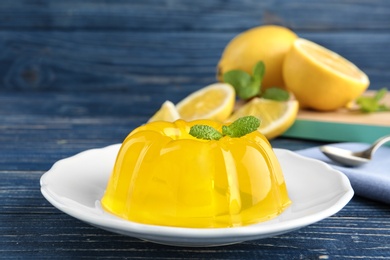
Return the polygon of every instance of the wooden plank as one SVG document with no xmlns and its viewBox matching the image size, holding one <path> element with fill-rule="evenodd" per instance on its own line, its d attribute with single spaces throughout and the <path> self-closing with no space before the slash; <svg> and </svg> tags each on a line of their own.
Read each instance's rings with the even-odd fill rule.
<svg viewBox="0 0 390 260">
<path fill-rule="evenodd" d="M 233 33 L 159 32 L 134 32 L 128 33 L 103 31 L 99 32 L 0 32 L 0 76 L 3 80 L 0 84 L 0 90 L 53 91 L 128 91 L 142 93 L 158 89 L 168 97 L 170 92 L 187 90 L 187 93 L 216 81 L 215 76 L 216 66 L 225 45 L 237 34 Z M 378 89 L 384 87 L 389 87 L 390 77 L 389 65 L 390 59 L 390 52 L 387 51 L 390 36 L 387 32 L 373 34 L 369 32 L 326 32 L 318 33 L 297 32 L 299 36 L 312 40 L 336 52 L 350 60 L 367 73 L 371 80 L 371 89 Z"/>
<path fill-rule="evenodd" d="M 108 2 L 103 0 L 79 0 L 57 1 L 44 0 L 27 2 L 22 0 L 1 0 L 0 5 L 0 24 L 2 29 L 23 30 L 39 29 L 44 30 L 60 29 L 64 30 L 85 29 L 133 30 L 168 31 L 202 31 L 241 30 L 261 24 L 282 24 L 296 29 L 313 30 L 354 30 L 358 29 L 385 30 L 390 29 L 390 2 L 385 0 L 370 0 L 350 1 L 346 0 L 316 1 L 299 0 L 282 2 L 277 0 L 261 1 L 252 0 L 248 1 L 233 1 L 213 0 L 200 2 L 176 0 L 155 1 L 151 0 L 143 1 L 139 0 L 135 1 L 112 0 Z"/>
</svg>

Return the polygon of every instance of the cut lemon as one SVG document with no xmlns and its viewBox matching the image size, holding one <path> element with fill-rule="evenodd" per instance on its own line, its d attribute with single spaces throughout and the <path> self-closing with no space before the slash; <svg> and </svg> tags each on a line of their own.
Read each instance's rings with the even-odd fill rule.
<svg viewBox="0 0 390 260">
<path fill-rule="evenodd" d="M 294 122 L 296 118 L 299 106 L 297 100 L 292 100 L 284 102 L 277 101 L 260 98 L 255 98 L 250 101 L 237 109 L 227 121 L 232 122 L 241 117 L 251 115 L 256 117 L 261 120 L 261 124 L 258 130 L 263 134 L 269 139 L 275 138 L 287 130 Z"/>
<path fill-rule="evenodd" d="M 229 117 L 233 110 L 235 99 L 235 90 L 231 85 L 223 83 L 216 83 L 205 87 L 191 94 L 178 103 L 176 106 L 177 109 L 181 118 L 188 121 L 199 119 L 209 119 L 216 120 L 221 122 L 225 120 Z"/>
<path fill-rule="evenodd" d="M 303 39 L 297 39 L 288 53 L 285 58 L 283 66 L 283 74 L 287 89 L 292 92 L 299 102 L 301 107 L 305 107 L 323 111 L 334 110 L 345 106 L 350 102 L 358 97 L 366 90 L 369 85 L 369 80 L 366 74 L 349 61 L 337 54 L 313 42 Z"/>
<path fill-rule="evenodd" d="M 174 104 L 170 101 L 165 101 L 162 105 L 160 109 L 148 120 L 148 122 L 161 121 L 165 121 L 172 122 L 180 118 L 180 116 Z"/>
</svg>

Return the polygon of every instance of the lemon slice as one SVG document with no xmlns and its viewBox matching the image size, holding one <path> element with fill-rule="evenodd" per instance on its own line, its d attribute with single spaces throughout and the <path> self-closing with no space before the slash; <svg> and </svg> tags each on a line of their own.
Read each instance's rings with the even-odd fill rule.
<svg viewBox="0 0 390 260">
<path fill-rule="evenodd" d="M 221 122 L 225 120 L 229 117 L 233 110 L 235 99 L 235 90 L 231 85 L 223 83 L 216 83 L 205 87 L 191 94 L 178 103 L 176 106 L 177 109 L 181 118 L 188 121 L 199 119 L 207 119 L 216 120 Z"/>
<path fill-rule="evenodd" d="M 167 100 L 167 101 L 164 102 L 161 107 L 148 121 L 148 122 L 161 121 L 165 121 L 172 122 L 180 118 L 180 116 L 175 106 L 172 102 Z"/>
<path fill-rule="evenodd" d="M 337 54 L 313 42 L 303 39 L 297 39 L 288 53 L 285 58 L 283 66 L 283 74 L 287 89 L 292 92 L 299 102 L 301 107 L 305 107 L 323 111 L 334 110 L 345 106 L 350 102 L 358 97 L 366 90 L 369 85 L 369 80 L 366 74 L 349 61 Z"/>
<path fill-rule="evenodd" d="M 275 138 L 287 130 L 294 122 L 296 118 L 299 106 L 297 100 L 292 100 L 284 102 L 276 101 L 260 98 L 255 98 L 250 101 L 237 109 L 231 116 L 227 121 L 232 122 L 241 117 L 251 115 L 256 117 L 261 120 L 261 124 L 258 130 L 263 134 L 269 139 Z"/>
</svg>

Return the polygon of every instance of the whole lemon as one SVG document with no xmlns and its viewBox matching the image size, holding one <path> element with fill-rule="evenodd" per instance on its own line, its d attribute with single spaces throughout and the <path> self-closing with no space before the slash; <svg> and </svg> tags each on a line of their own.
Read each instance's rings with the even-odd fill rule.
<svg viewBox="0 0 390 260">
<path fill-rule="evenodd" d="M 262 88 L 273 87 L 284 87 L 284 82 L 282 74 L 282 65 L 286 54 L 289 50 L 292 44 L 297 37 L 295 33 L 285 27 L 272 25 L 267 25 L 253 28 L 243 32 L 231 40 L 225 48 L 218 64 L 217 73 L 217 77 L 219 81 L 223 81 L 223 74 L 228 71 L 237 69 L 245 71 L 251 75 L 252 75 L 252 70 L 256 63 L 260 61 L 264 61 L 266 70 L 262 83 Z"/>
<path fill-rule="evenodd" d="M 293 93 L 295 97 L 300 103 L 300 107 L 304 107 L 322 111 L 328 111 L 337 109 L 343 107 L 361 95 L 366 90 L 369 85 L 369 80 L 366 74 L 349 61 L 337 54 L 311 41 L 299 38 L 295 41 L 292 47 L 286 56 L 284 63 L 283 70 L 284 79 L 286 83 L 286 88 Z"/>
</svg>

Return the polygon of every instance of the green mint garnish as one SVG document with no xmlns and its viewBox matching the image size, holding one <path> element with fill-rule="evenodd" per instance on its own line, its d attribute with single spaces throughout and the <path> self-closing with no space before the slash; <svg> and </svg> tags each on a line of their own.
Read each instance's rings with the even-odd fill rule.
<svg viewBox="0 0 390 260">
<path fill-rule="evenodd" d="M 249 99 L 256 96 L 260 93 L 261 88 L 261 84 L 265 70 L 265 64 L 261 61 L 254 66 L 253 71 L 253 77 L 246 72 L 241 70 L 234 70 L 226 72 L 223 76 L 224 82 L 228 83 L 234 87 L 237 94 L 241 99 Z"/>
<path fill-rule="evenodd" d="M 265 90 L 262 95 L 263 98 L 268 99 L 279 101 L 287 101 L 289 98 L 289 93 L 286 91 L 282 89 L 274 87 L 273 87 Z"/>
<path fill-rule="evenodd" d="M 257 130 L 260 125 L 260 120 L 253 116 L 246 116 L 238 119 L 228 126 L 222 126 L 222 134 L 218 131 L 210 126 L 206 125 L 195 125 L 191 127 L 189 134 L 199 139 L 210 140 L 218 140 L 224 136 L 228 136 L 234 138 L 238 138 L 246 135 L 252 132 Z"/>
<path fill-rule="evenodd" d="M 236 137 L 238 138 L 257 130 L 260 125 L 260 120 L 257 118 L 253 116 L 246 116 L 238 119 L 228 126 L 223 126 L 222 129 L 222 135 L 227 135 L 231 137 Z"/>
<path fill-rule="evenodd" d="M 249 75 L 247 72 L 240 70 L 232 70 L 224 73 L 223 77 L 223 81 L 233 86 L 235 90 L 238 97 L 245 100 L 252 98 L 257 96 L 269 99 L 280 101 L 285 101 L 289 99 L 289 93 L 286 91 L 279 88 L 271 88 L 274 89 L 278 89 L 278 91 L 271 91 L 271 95 L 268 89 L 262 93 L 261 89 L 262 81 L 266 71 L 264 61 L 260 61 L 256 63 L 253 69 L 253 76 Z"/>
<path fill-rule="evenodd" d="M 356 102 L 359 107 L 360 111 L 367 113 L 377 112 L 390 111 L 390 106 L 384 105 L 386 104 L 381 104 L 380 102 L 385 96 L 387 92 L 387 88 L 382 88 L 373 96 L 372 97 L 362 96 L 357 99 Z"/>
<path fill-rule="evenodd" d="M 253 69 L 253 76 L 252 76 L 255 82 L 256 81 L 261 86 L 262 81 L 265 74 L 266 69 L 265 65 L 263 61 L 258 61 L 260 62 L 256 63 Z"/>
<path fill-rule="evenodd" d="M 252 78 L 247 72 L 240 70 L 233 70 L 226 72 L 223 76 L 224 82 L 228 83 L 233 86 L 236 92 L 237 96 L 241 98 L 242 99 L 248 99 L 255 96 L 259 93 L 260 87 L 260 85 L 257 85 L 256 82 L 253 82 Z"/>
<path fill-rule="evenodd" d="M 207 125 L 195 125 L 191 127 L 190 130 L 189 134 L 199 139 L 210 140 L 218 140 L 224 136 L 218 131 L 212 127 Z"/>
</svg>

